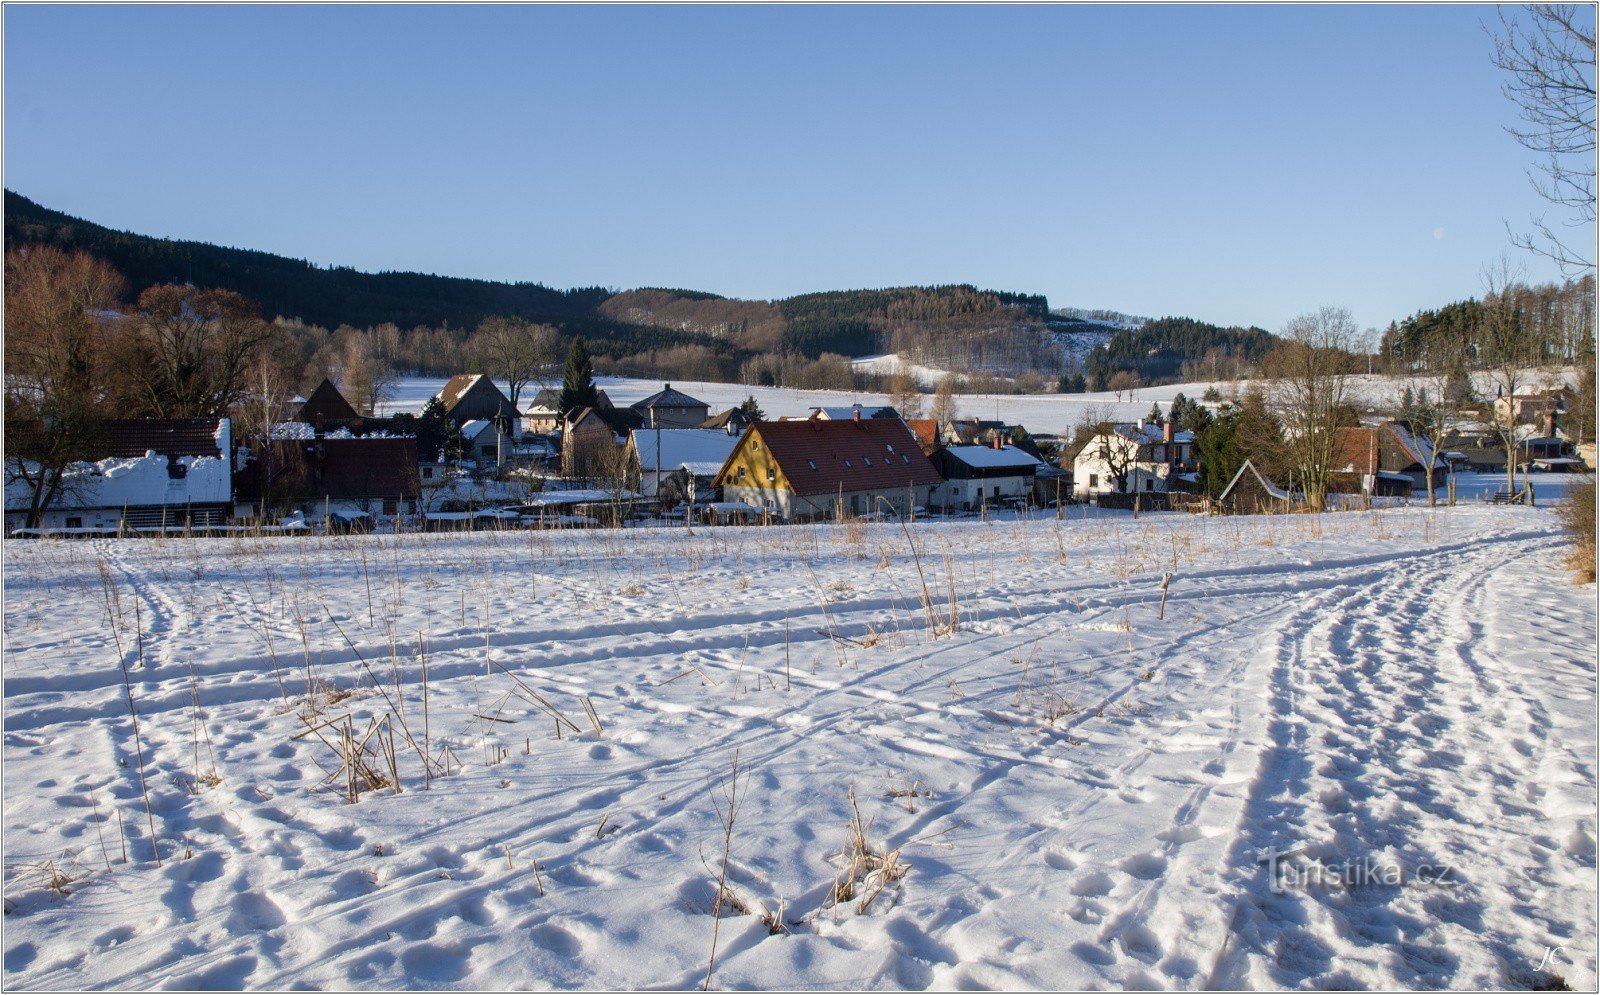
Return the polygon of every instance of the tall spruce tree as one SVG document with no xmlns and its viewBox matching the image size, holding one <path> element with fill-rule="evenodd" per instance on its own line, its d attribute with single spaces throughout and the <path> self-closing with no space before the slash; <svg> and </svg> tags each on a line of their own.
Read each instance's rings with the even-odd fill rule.
<svg viewBox="0 0 1600 995">
<path fill-rule="evenodd" d="M 595 406 L 598 402 L 598 392 L 594 383 L 591 361 L 583 339 L 575 336 L 569 348 L 563 382 L 558 401 L 558 408 L 564 415 L 576 409 Z"/>
</svg>

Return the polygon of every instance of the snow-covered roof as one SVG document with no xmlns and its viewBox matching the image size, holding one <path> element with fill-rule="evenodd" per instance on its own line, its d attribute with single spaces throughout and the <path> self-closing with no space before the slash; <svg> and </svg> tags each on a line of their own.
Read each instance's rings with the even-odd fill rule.
<svg viewBox="0 0 1600 995">
<path fill-rule="evenodd" d="M 1396 438 L 1418 463 L 1427 466 L 1431 461 L 1436 467 L 1444 464 L 1435 454 L 1434 447 L 1430 441 L 1411 432 L 1405 424 L 1398 422 L 1388 422 L 1388 428 Z"/>
<path fill-rule="evenodd" d="M 724 461 L 685 461 L 681 466 L 686 470 L 692 475 L 698 477 L 713 476 L 720 471 Z"/>
<path fill-rule="evenodd" d="M 663 472 L 674 470 L 689 463 L 700 464 L 713 464 L 710 473 L 716 473 L 738 445 L 739 437 L 714 429 L 634 429 L 632 436 L 642 471 L 653 472 L 659 466 Z"/>
<path fill-rule="evenodd" d="M 1165 441 L 1163 424 L 1156 422 L 1141 422 L 1137 423 L 1118 423 L 1113 426 L 1114 431 L 1123 437 L 1142 444 L 1159 444 Z M 1188 430 L 1174 431 L 1173 443 L 1194 443 L 1194 432 Z"/>
<path fill-rule="evenodd" d="M 481 433 L 487 429 L 493 427 L 493 422 L 488 420 L 471 420 L 464 423 L 461 428 L 461 434 L 463 438 L 470 439 L 474 439 Z"/>
<path fill-rule="evenodd" d="M 947 454 L 973 468 L 1015 468 L 1022 469 L 1040 466 L 1039 460 L 1014 446 L 1007 445 L 999 449 L 980 445 L 951 446 L 945 450 Z"/>
<path fill-rule="evenodd" d="M 54 507 L 61 510 L 72 509 L 171 506 L 224 503 L 232 500 L 232 474 L 228 458 L 183 456 L 169 457 L 150 451 L 138 458 L 111 458 L 92 463 L 77 463 L 68 469 Z M 7 511 L 25 511 L 30 507 L 30 495 L 25 483 L 18 480 L 8 483 L 5 493 Z"/>
<path fill-rule="evenodd" d="M 523 507 L 541 508 L 586 503 L 609 502 L 613 500 L 631 500 L 641 498 L 640 494 L 627 490 L 616 491 L 597 489 L 573 489 L 575 490 L 552 491 L 530 496 L 521 503 Z"/>
</svg>

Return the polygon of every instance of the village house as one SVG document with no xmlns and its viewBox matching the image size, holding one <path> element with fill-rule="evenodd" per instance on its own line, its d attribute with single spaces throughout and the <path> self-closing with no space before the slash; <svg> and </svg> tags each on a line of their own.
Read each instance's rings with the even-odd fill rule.
<svg viewBox="0 0 1600 995">
<path fill-rule="evenodd" d="M 969 511 L 1028 501 L 1032 497 L 1036 474 L 1041 465 L 1033 456 L 1012 445 L 958 445 L 936 450 L 929 459 L 944 480 L 930 494 L 930 507 Z"/>
<path fill-rule="evenodd" d="M 930 455 L 942 445 L 940 437 L 940 428 L 938 420 L 931 418 L 906 419 L 906 424 L 916 438 L 920 447 L 925 455 Z"/>
<path fill-rule="evenodd" d="M 343 435 L 302 438 L 275 438 L 251 454 L 239 471 L 234 513 L 239 519 L 272 520 L 298 511 L 308 520 L 324 520 L 330 525 L 374 522 L 419 516 L 420 479 L 416 442 L 413 438 L 375 435 L 360 437 Z"/>
<path fill-rule="evenodd" d="M 1162 492 L 1193 489 L 1195 469 L 1193 433 L 1187 430 L 1178 431 L 1173 421 L 1147 422 L 1142 419 L 1135 423 L 1114 423 L 1090 438 L 1079 451 L 1072 465 L 1073 494 L 1081 499 L 1102 494 Z"/>
<path fill-rule="evenodd" d="M 103 423 L 97 451 L 104 455 L 100 460 L 76 464 L 67 470 L 58 493 L 36 527 L 43 529 L 117 532 L 139 529 L 174 529 L 205 528 L 225 524 L 232 508 L 233 489 L 231 421 L 224 418 L 114 420 Z M 26 527 L 33 495 L 25 482 L 8 478 L 5 494 L 7 531 Z"/>
<path fill-rule="evenodd" d="M 460 374 L 451 378 L 436 396 L 442 407 L 444 419 L 459 425 L 475 420 L 493 420 L 500 424 L 503 431 L 513 431 L 519 418 L 518 413 L 503 392 L 485 374 Z"/>
<path fill-rule="evenodd" d="M 318 430 L 326 431 L 347 426 L 359 419 L 360 415 L 342 394 L 329 378 L 324 378 L 318 386 L 296 411 L 293 420 L 311 425 Z"/>
<path fill-rule="evenodd" d="M 633 404 L 631 408 L 642 416 L 642 426 L 649 428 L 697 428 L 709 418 L 709 405 L 673 388 L 670 383 L 666 383 L 661 391 Z"/>
<path fill-rule="evenodd" d="M 625 476 L 626 463 L 623 457 L 629 433 L 644 426 L 644 414 L 632 408 L 586 407 L 569 414 L 566 420 L 562 438 L 561 466 L 563 475 L 576 478 L 619 479 Z"/>
<path fill-rule="evenodd" d="M 708 418 L 697 427 L 704 429 L 715 429 L 736 437 L 742 433 L 746 427 L 755 420 L 743 406 L 736 406 Z"/>
<path fill-rule="evenodd" d="M 1340 428 L 1337 433 L 1329 489 L 1339 493 L 1365 494 L 1375 496 L 1406 496 L 1414 489 L 1427 490 L 1427 464 L 1431 461 L 1434 467 L 1434 487 L 1444 487 L 1449 469 L 1447 462 L 1435 454 L 1429 441 L 1412 433 L 1407 422 L 1389 421 L 1376 425 Z"/>
<path fill-rule="evenodd" d="M 1518 424 L 1548 424 L 1549 434 L 1553 434 L 1558 416 L 1566 414 L 1576 403 L 1576 395 L 1569 387 L 1519 392 L 1509 397 L 1502 395 L 1494 399 L 1494 419 L 1502 424 L 1509 418 Z"/>
<path fill-rule="evenodd" d="M 560 390 L 545 387 L 537 392 L 523 413 L 523 428 L 528 432 L 536 434 L 547 434 L 557 431 L 561 426 L 563 413 L 559 409 Z"/>
<path fill-rule="evenodd" d="M 657 498 L 667 505 L 708 500 L 713 494 L 712 482 L 740 440 L 724 431 L 712 429 L 636 429 L 630 435 L 627 447 L 630 486 L 647 497 Z"/>
<path fill-rule="evenodd" d="M 782 520 L 867 514 L 890 510 L 902 516 L 927 503 L 930 491 L 942 481 L 915 438 L 900 418 L 854 418 L 836 421 L 816 416 L 809 419 L 753 423 L 740 438 L 735 450 L 712 483 L 722 489 L 724 501 L 745 503 Z"/>
<path fill-rule="evenodd" d="M 514 444 L 513 440 L 495 420 L 484 419 L 465 422 L 460 429 L 460 452 L 464 460 L 475 460 L 478 466 L 485 469 L 495 469 L 511 457 Z"/>
</svg>

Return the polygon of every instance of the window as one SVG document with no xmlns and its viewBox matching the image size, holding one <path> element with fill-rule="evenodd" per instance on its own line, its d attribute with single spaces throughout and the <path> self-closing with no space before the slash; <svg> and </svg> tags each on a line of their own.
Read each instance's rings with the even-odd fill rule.
<svg viewBox="0 0 1600 995">
<path fill-rule="evenodd" d="M 73 529 L 82 528 L 82 517 L 67 517 L 65 520 L 65 528 Z"/>
<path fill-rule="evenodd" d="M 769 483 L 776 483 L 776 476 L 775 469 L 769 468 L 767 471 L 767 479 Z"/>
<path fill-rule="evenodd" d="M 759 440 L 755 440 L 753 439 L 751 444 L 753 451 L 759 452 L 761 447 Z"/>
<path fill-rule="evenodd" d="M 737 468 L 737 478 L 741 480 L 745 477 L 746 469 L 743 465 Z"/>
<path fill-rule="evenodd" d="M 1098 487 L 1099 481 L 1098 474 L 1090 474 L 1088 480 L 1088 484 L 1090 488 Z"/>
<path fill-rule="evenodd" d="M 422 479 L 433 479 L 433 467 L 424 466 L 421 470 Z"/>
<path fill-rule="evenodd" d="M 905 464 L 909 466 L 909 456 L 905 454 L 902 454 L 902 459 Z"/>
<path fill-rule="evenodd" d="M 1153 480 L 1148 478 L 1144 482 L 1144 489 L 1147 491 L 1153 491 Z"/>
<path fill-rule="evenodd" d="M 848 458 L 843 461 L 846 469 L 852 469 L 852 464 Z"/>
<path fill-rule="evenodd" d="M 817 466 L 813 460 L 808 459 L 807 462 L 809 468 L 813 471 L 817 471 Z"/>
<path fill-rule="evenodd" d="M 894 448 L 890 443 L 885 445 L 886 452 L 892 455 L 894 452 Z"/>
<path fill-rule="evenodd" d="M 865 466 L 870 467 L 872 466 L 871 460 L 869 456 L 863 456 L 863 462 Z"/>
</svg>

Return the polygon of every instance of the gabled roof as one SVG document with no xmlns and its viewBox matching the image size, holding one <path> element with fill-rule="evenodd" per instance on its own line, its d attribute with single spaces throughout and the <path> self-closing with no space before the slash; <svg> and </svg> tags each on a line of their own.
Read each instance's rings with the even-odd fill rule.
<svg viewBox="0 0 1600 995">
<path fill-rule="evenodd" d="M 1234 476 L 1227 486 L 1219 496 L 1219 500 L 1225 500 L 1248 471 L 1258 484 L 1272 497 L 1279 500 L 1288 501 L 1292 498 L 1286 491 L 1273 485 L 1260 475 L 1251 461 L 1247 459 Z"/>
<path fill-rule="evenodd" d="M 494 427 L 494 421 L 480 419 L 468 421 L 462 424 L 460 431 L 461 436 L 466 439 L 475 439 L 479 434 L 487 429 Z"/>
<path fill-rule="evenodd" d="M 922 418 L 920 419 L 909 419 L 905 422 L 925 451 L 937 446 L 939 437 L 939 424 L 936 418 Z"/>
<path fill-rule="evenodd" d="M 670 383 L 666 383 L 662 390 L 631 405 L 634 410 L 645 411 L 655 407 L 709 407 L 707 404 L 673 388 Z"/>
<path fill-rule="evenodd" d="M 864 418 L 858 421 L 816 419 L 752 423 L 738 444 L 743 447 L 758 439 L 769 451 L 796 494 L 806 496 L 868 490 L 888 490 L 899 487 L 938 484 L 942 478 L 921 450 L 910 430 L 899 418 Z M 727 482 L 719 473 L 718 485 Z"/>
<path fill-rule="evenodd" d="M 712 464 L 709 472 L 715 473 L 737 446 L 739 439 L 722 431 L 711 429 L 641 429 L 632 430 L 632 440 L 642 472 L 652 472 L 658 467 L 665 472 L 687 464 L 695 464 L 697 473 L 707 464 Z"/>
<path fill-rule="evenodd" d="M 436 396 L 441 402 L 444 408 L 444 413 L 448 416 L 462 400 L 475 390 L 491 390 L 499 399 L 499 406 L 503 412 L 512 413 L 510 401 L 489 378 L 482 374 L 458 374 L 450 379 Z"/>
<path fill-rule="evenodd" d="M 560 396 L 560 390 L 553 388 L 543 388 L 534 395 L 530 404 L 529 412 L 537 411 L 556 412 Z"/>
<path fill-rule="evenodd" d="M 232 455 L 223 451 L 229 447 L 226 419 L 127 419 L 104 421 L 101 428 L 102 447 L 97 447 L 106 457 L 130 459 L 142 457 L 150 450 L 164 456 L 209 456 Z"/>
<path fill-rule="evenodd" d="M 741 429 L 752 420 L 741 407 L 732 407 L 718 414 L 709 417 L 698 426 L 702 429 L 712 429 L 726 431 L 730 426 Z"/>
<path fill-rule="evenodd" d="M 352 421 L 359 417 L 354 408 L 331 381 L 325 377 L 301 406 L 296 416 L 296 420 L 312 424 L 322 423 L 331 424 L 339 424 Z"/>
<path fill-rule="evenodd" d="M 962 445 L 946 448 L 945 453 L 972 468 L 1005 468 L 1028 469 L 1040 466 L 1040 461 L 1017 447 L 1008 445 L 998 449 L 989 446 L 973 445 Z"/>
</svg>

